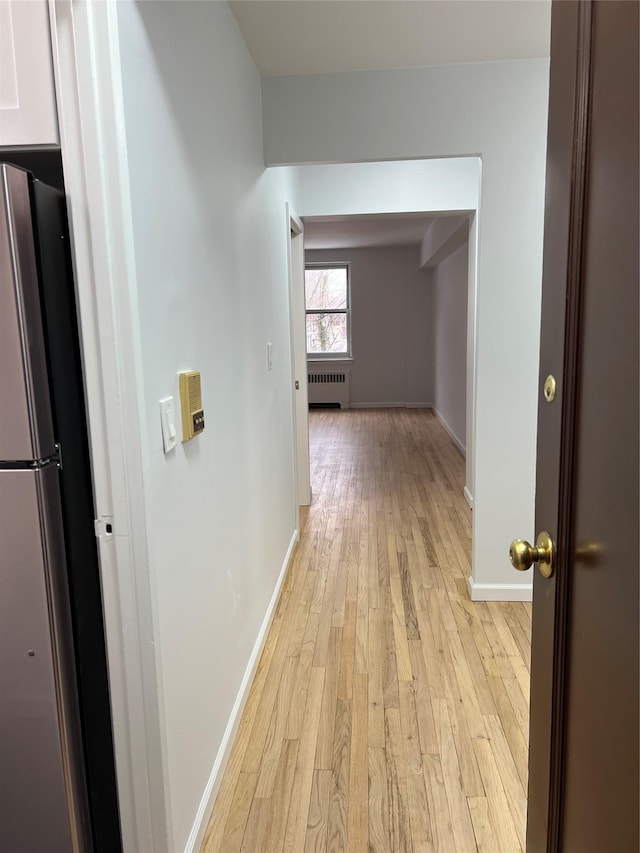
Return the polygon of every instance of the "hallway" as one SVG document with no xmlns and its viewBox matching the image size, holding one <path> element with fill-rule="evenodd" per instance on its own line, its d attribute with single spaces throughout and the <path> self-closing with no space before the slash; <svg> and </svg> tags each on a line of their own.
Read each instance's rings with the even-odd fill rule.
<svg viewBox="0 0 640 853">
<path fill-rule="evenodd" d="M 486 851 L 490 853 L 524 850 L 526 799 L 531 604 L 470 603 L 465 582 L 470 570 L 471 514 L 463 497 L 464 460 L 432 411 L 419 409 L 313 411 L 310 417 L 312 506 L 303 517 L 301 535 L 216 802 L 203 847 L 204 853 L 335 851 L 391 853 L 402 851 Z"/>
</svg>

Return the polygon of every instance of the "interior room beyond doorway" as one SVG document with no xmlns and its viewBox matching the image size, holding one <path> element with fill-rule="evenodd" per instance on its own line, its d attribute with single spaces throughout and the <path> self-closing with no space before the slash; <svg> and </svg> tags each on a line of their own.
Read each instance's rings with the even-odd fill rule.
<svg viewBox="0 0 640 853">
<path fill-rule="evenodd" d="M 306 219 L 304 235 L 307 276 L 306 300 L 308 311 L 307 332 L 334 318 L 340 321 L 345 314 L 317 314 L 317 306 L 330 306 L 333 297 L 348 306 L 348 322 L 344 322 L 344 340 L 325 336 L 325 352 L 314 352 L 322 342 L 308 333 L 309 376 L 338 373 L 347 380 L 343 384 L 315 382 L 309 386 L 310 403 L 332 402 L 332 391 L 341 405 L 356 408 L 397 407 L 432 408 L 462 452 L 466 453 L 467 406 L 472 404 L 467 390 L 467 360 L 469 282 L 469 215 L 438 216 L 414 213 L 393 215 Z M 320 292 L 341 269 L 348 280 L 345 294 Z"/>
</svg>

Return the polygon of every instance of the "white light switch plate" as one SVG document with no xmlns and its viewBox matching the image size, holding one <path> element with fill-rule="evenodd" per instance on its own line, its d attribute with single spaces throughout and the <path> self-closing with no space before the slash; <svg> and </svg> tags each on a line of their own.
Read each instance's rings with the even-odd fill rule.
<svg viewBox="0 0 640 853">
<path fill-rule="evenodd" d="M 165 454 L 169 452 L 177 446 L 177 433 L 175 419 L 175 406 L 173 397 L 169 397 L 159 401 L 162 428 L 163 444 Z"/>
<path fill-rule="evenodd" d="M 272 343 L 267 343 L 267 372 L 271 372 L 273 364 L 272 359 Z"/>
</svg>

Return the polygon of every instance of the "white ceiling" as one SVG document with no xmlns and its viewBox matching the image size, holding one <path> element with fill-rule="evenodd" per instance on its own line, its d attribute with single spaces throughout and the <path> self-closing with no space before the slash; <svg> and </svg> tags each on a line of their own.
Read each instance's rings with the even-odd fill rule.
<svg viewBox="0 0 640 853">
<path fill-rule="evenodd" d="M 304 217 L 304 245 L 306 250 L 321 249 L 332 249 L 411 245 L 420 243 L 425 233 L 436 217 L 432 214 L 389 214 L 379 215 L 320 217 Z"/>
<path fill-rule="evenodd" d="M 400 68 L 441 64 L 545 57 L 549 57 L 550 21 L 550 0 L 234 0 L 230 5 L 252 56 L 263 76 L 328 73 L 343 71 Z"/>
</svg>

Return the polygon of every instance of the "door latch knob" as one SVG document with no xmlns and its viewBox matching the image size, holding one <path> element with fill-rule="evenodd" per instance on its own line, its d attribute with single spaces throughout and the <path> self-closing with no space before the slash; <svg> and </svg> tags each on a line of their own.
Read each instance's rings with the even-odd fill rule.
<svg viewBox="0 0 640 853">
<path fill-rule="evenodd" d="M 547 532 L 543 532 L 538 536 L 535 547 L 525 540 L 519 539 L 513 541 L 510 546 L 509 553 L 510 560 L 513 567 L 519 571 L 527 571 L 535 562 L 544 578 L 552 577 L 555 566 L 555 549 L 550 536 Z"/>
</svg>

